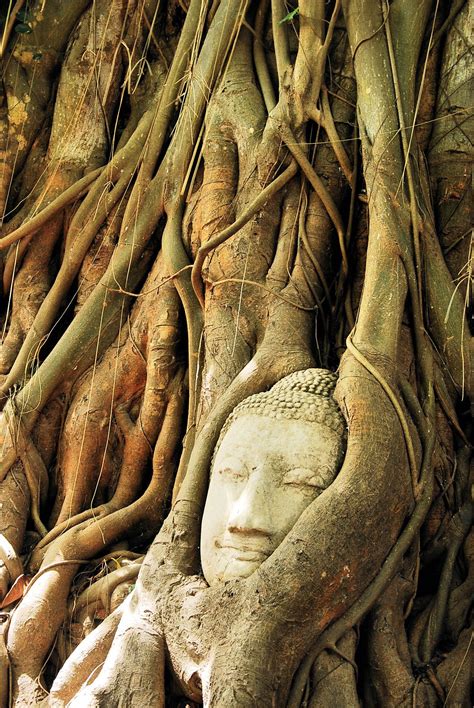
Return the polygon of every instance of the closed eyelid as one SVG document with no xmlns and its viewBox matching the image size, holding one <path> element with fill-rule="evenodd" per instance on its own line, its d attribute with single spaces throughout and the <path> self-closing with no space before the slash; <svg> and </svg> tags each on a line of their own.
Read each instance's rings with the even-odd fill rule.
<svg viewBox="0 0 474 708">
<path fill-rule="evenodd" d="M 216 458 L 214 462 L 214 466 L 218 461 L 218 469 L 237 469 L 244 468 L 245 466 L 240 459 L 233 457 L 226 457 L 220 460 Z"/>
<path fill-rule="evenodd" d="M 232 464 L 226 463 L 220 465 L 213 470 L 213 474 L 217 474 L 222 475 L 236 479 L 246 479 L 248 476 L 248 472 L 245 466 L 241 464 Z"/>
<path fill-rule="evenodd" d="M 320 489 L 325 489 L 328 485 L 322 474 L 311 469 L 303 468 L 296 468 L 291 470 L 285 474 L 282 480 L 283 484 L 305 485 Z"/>
</svg>

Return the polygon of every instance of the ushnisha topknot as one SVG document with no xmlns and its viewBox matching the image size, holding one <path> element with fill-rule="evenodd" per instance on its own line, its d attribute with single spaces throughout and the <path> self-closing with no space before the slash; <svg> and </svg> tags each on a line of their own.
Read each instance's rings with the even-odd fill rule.
<svg viewBox="0 0 474 708">
<path fill-rule="evenodd" d="M 252 395 L 245 399 L 237 405 L 227 419 L 222 429 L 216 446 L 217 450 L 230 425 L 240 416 L 244 414 L 253 414 L 278 419 L 304 420 L 310 423 L 317 423 L 322 424 L 341 435 L 341 450 L 345 451 L 346 422 L 333 396 L 337 380 L 337 375 L 329 370 L 317 368 L 313 368 L 295 372 L 278 381 L 269 391 Z"/>
</svg>

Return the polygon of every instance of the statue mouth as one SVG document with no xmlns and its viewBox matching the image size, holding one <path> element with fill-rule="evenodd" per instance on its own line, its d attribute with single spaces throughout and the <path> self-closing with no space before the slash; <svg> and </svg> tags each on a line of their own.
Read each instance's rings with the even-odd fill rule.
<svg viewBox="0 0 474 708">
<path fill-rule="evenodd" d="M 251 562 L 262 562 L 273 552 L 267 547 L 262 548 L 262 544 L 240 543 L 232 540 L 227 540 L 221 541 L 216 539 L 215 544 L 217 548 L 224 549 L 232 552 L 235 560 Z"/>
</svg>

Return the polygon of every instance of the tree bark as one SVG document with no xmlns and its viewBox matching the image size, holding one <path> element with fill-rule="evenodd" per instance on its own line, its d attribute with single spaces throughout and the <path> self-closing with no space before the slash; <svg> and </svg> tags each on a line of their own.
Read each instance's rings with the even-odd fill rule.
<svg viewBox="0 0 474 708">
<path fill-rule="evenodd" d="M 0 188 L 2 281 L 0 363 L 0 706 L 170 706 L 202 704 L 206 706 L 468 706 L 472 641 L 473 553 L 469 401 L 472 396 L 472 244 L 469 220 L 472 13 L 469 3 L 339 0 L 329 2 L 132 0 L 60 2 L 36 0 L 1 8 Z M 279 547 L 250 577 L 208 587 L 202 575 L 199 544 L 212 455 L 227 416 L 247 396 L 266 390 L 289 373 L 317 366 L 338 370 L 336 398 L 347 422 L 348 442 L 344 463 L 334 482 L 309 505 Z"/>
</svg>

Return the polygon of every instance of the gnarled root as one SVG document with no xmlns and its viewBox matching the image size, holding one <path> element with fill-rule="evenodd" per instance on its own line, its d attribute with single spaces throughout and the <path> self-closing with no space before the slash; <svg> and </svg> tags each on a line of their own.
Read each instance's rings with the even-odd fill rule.
<svg viewBox="0 0 474 708">
<path fill-rule="evenodd" d="M 0 485 L 0 601 L 5 596 L 9 587 L 22 572 L 22 565 L 19 555 L 22 549 L 25 531 L 30 505 L 30 495 L 26 476 L 20 463 L 16 463 L 12 468 Z"/>
<path fill-rule="evenodd" d="M 357 706 L 359 702 L 356 688 L 357 676 L 354 659 L 355 651 L 357 644 L 357 635 L 355 630 L 350 630 L 339 641 L 334 650 L 327 650 L 321 653 L 314 663 L 311 677 L 313 686 L 308 703 L 308 708 L 332 708 L 336 706 Z"/>
<path fill-rule="evenodd" d="M 111 645 L 121 618 L 128 604 L 124 602 L 81 642 L 79 646 L 63 665 L 55 680 L 50 693 L 49 704 L 52 708 L 58 708 L 66 705 L 85 683 L 92 680 L 96 672 L 104 661 Z"/>
<path fill-rule="evenodd" d="M 128 535 L 156 532 L 161 519 L 155 508 L 163 509 L 163 504 L 170 487 L 174 454 L 180 438 L 180 423 L 184 402 L 183 372 L 179 370 L 167 391 L 168 403 L 153 457 L 153 473 L 151 481 L 143 496 L 128 507 L 116 511 L 97 521 L 93 520 L 79 532 L 76 526 L 50 546 L 44 561 L 44 565 L 12 617 L 8 637 L 8 646 L 16 689 L 14 697 L 17 706 L 22 706 L 38 698 L 36 678 L 40 675 L 44 660 L 62 621 L 66 615 L 70 584 L 79 564 L 99 553 L 107 546 Z M 30 638 L 33 632 L 38 639 L 31 647 Z M 38 626 L 42 630 L 38 636 Z"/>
</svg>

